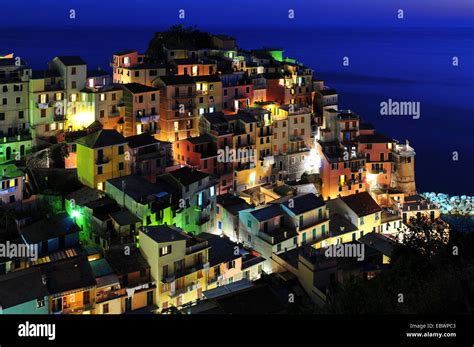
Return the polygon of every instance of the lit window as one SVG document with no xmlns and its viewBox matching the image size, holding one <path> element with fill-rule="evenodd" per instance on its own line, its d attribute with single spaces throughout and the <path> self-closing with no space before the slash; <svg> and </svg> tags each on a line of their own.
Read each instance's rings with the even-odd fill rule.
<svg viewBox="0 0 474 347">
<path fill-rule="evenodd" d="M 172 246 L 171 245 L 167 245 L 169 246 L 161 247 L 159 253 L 160 257 L 163 256 L 164 256 L 171 253 L 172 249 Z"/>
</svg>

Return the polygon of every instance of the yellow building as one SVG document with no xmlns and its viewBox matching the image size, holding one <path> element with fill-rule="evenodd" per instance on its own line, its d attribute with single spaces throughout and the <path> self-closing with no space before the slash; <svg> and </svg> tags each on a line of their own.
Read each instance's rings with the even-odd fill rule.
<svg viewBox="0 0 474 347">
<path fill-rule="evenodd" d="M 176 228 L 163 225 L 161 226 L 149 226 L 142 229 L 139 234 L 140 249 L 151 269 L 151 275 L 157 284 L 157 306 L 161 309 L 166 309 L 172 306 L 178 307 L 201 298 L 203 290 L 207 290 L 207 281 L 209 265 L 209 246 L 207 241 L 203 241 L 188 235 Z"/>
<path fill-rule="evenodd" d="M 329 233 L 315 244 L 315 248 L 325 247 L 330 245 L 347 243 L 358 240 L 366 234 L 372 232 L 379 233 L 386 229 L 382 224 L 382 209 L 375 201 L 368 192 L 363 192 L 332 200 L 327 201 L 328 206 L 331 213 L 329 225 Z"/>
<path fill-rule="evenodd" d="M 126 158 L 127 142 L 121 134 L 114 130 L 101 130 L 81 138 L 76 141 L 77 147 L 77 171 L 79 180 L 85 185 L 96 189 L 105 190 L 105 180 L 128 175 L 128 165 L 126 165 Z"/>
<path fill-rule="evenodd" d="M 196 100 L 195 104 L 199 115 L 206 113 L 210 113 L 220 111 L 222 107 L 222 82 L 218 75 L 209 75 L 207 76 L 198 76 L 194 77 L 196 85 Z"/>
<path fill-rule="evenodd" d="M 251 111 L 257 117 L 256 146 L 258 160 L 256 174 L 260 183 L 266 183 L 270 182 L 272 171 L 272 166 L 274 163 L 274 159 L 272 151 L 272 137 L 273 131 L 271 121 L 271 112 L 264 109 L 255 109 Z"/>
<path fill-rule="evenodd" d="M 203 292 L 224 285 L 230 284 L 239 281 L 253 281 L 259 279 L 262 273 L 264 258 L 247 252 L 242 252 L 237 244 L 219 236 L 207 233 L 202 233 L 197 237 L 188 235 L 178 228 L 163 225 L 145 227 L 140 232 L 140 249 L 150 266 L 152 279 L 157 283 L 156 304 L 161 312 L 173 306 L 177 308 L 203 298 Z"/>
<path fill-rule="evenodd" d="M 237 114 L 238 126 L 234 131 L 233 142 L 233 147 L 236 151 L 236 159 L 234 167 L 234 190 L 239 192 L 243 190 L 251 188 L 260 183 L 257 176 L 257 171 L 256 167 L 258 163 L 258 154 L 256 150 L 257 119 L 248 113 L 242 112 Z"/>
</svg>

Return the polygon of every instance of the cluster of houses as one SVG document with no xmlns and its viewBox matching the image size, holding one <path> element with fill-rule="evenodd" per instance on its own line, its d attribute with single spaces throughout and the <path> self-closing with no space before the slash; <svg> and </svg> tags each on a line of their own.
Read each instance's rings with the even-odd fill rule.
<svg viewBox="0 0 474 347">
<path fill-rule="evenodd" d="M 0 253 L 0 313 L 88 314 L 151 313 L 190 313 L 279 312 L 288 311 L 288 293 L 298 286 L 300 297 L 322 306 L 336 286 L 352 276 L 371 279 L 386 267 L 401 235 L 410 231 L 410 218 L 425 215 L 439 221 L 439 209 L 416 192 L 413 148 L 382 134 L 353 111 L 338 109 L 338 93 L 314 77 L 314 71 L 296 60 L 284 57 L 282 48 L 265 48 L 249 51 L 238 48 L 233 37 L 215 34 L 209 47 L 163 44 L 161 58 L 129 50 L 113 54 L 110 73 L 105 70 L 90 70 L 80 56 L 56 56 L 45 71 L 34 70 L 12 54 L 0 56 L 0 180 L 0 243 L 27 247 L 29 255 Z"/>
</svg>

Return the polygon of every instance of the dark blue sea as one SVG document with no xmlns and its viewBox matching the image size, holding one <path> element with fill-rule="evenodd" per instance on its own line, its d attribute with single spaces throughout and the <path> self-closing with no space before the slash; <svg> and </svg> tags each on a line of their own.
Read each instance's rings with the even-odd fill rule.
<svg viewBox="0 0 474 347">
<path fill-rule="evenodd" d="M 249 49 L 264 46 L 276 46 L 284 48 L 286 56 L 293 57 L 314 69 L 316 78 L 325 80 L 326 84 L 338 90 L 340 107 L 353 110 L 367 121 L 373 123 L 379 131 L 402 142 L 408 139 L 416 151 L 416 171 L 417 185 L 420 192 L 431 191 L 447 193 L 453 195 L 474 195 L 474 153 L 473 148 L 474 108 L 474 28 L 391 28 L 387 29 L 365 28 L 282 28 L 274 27 L 262 29 L 241 29 L 203 28 L 218 33 L 226 33 L 236 37 L 240 46 Z M 29 62 L 33 68 L 46 68 L 48 61 L 57 55 L 81 55 L 88 63 L 91 70 L 100 67 L 107 69 L 113 51 L 132 48 L 144 52 L 155 31 L 165 29 L 158 26 L 151 28 L 121 27 L 82 28 L 78 27 L 55 28 L 20 28 L 10 29 L 0 28 L 0 53 L 13 52 Z M 380 116 L 380 102 L 390 99 L 398 101 L 412 101 L 421 103 L 421 119 L 413 119 L 407 116 Z M 349 57 L 349 66 L 343 66 L 343 57 Z M 452 66 L 453 57 L 458 57 L 459 66 Z M 453 161 L 453 151 L 458 153 L 458 161 Z"/>
</svg>

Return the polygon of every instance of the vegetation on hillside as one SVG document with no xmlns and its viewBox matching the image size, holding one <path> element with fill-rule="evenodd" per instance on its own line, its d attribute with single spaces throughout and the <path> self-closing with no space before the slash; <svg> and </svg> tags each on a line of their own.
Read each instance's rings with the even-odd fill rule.
<svg viewBox="0 0 474 347">
<path fill-rule="evenodd" d="M 168 30 L 161 32 L 157 32 L 150 42 L 146 53 L 148 56 L 159 59 L 163 59 L 163 45 L 170 47 L 193 47 L 197 49 L 202 48 L 207 48 L 212 47 L 212 37 L 209 33 L 201 31 L 195 27 L 185 27 L 182 25 L 173 25 Z"/>
<path fill-rule="evenodd" d="M 404 244 L 396 249 L 393 255 L 388 269 L 369 281 L 357 278 L 353 278 L 338 287 L 326 306 L 322 308 L 322 313 L 349 314 L 401 314 L 405 313 L 414 314 L 467 313 L 472 312 L 474 304 L 474 240 L 474 233 L 462 233 L 451 229 L 449 241 L 445 243 L 444 235 L 437 235 L 441 231 L 426 218 L 411 219 L 413 234 L 404 240 Z"/>
</svg>

